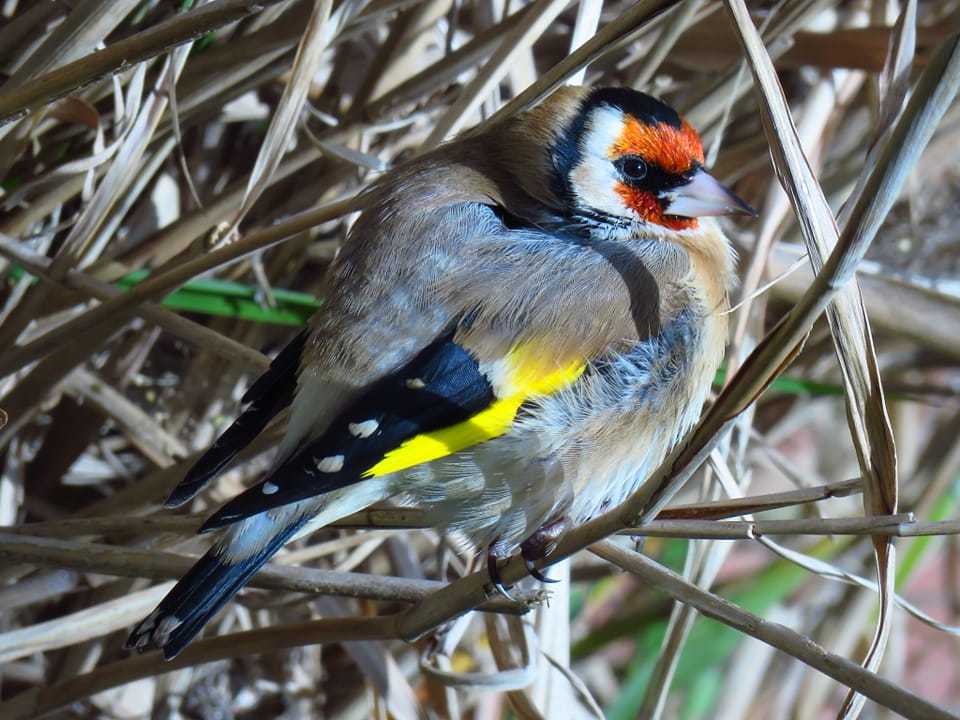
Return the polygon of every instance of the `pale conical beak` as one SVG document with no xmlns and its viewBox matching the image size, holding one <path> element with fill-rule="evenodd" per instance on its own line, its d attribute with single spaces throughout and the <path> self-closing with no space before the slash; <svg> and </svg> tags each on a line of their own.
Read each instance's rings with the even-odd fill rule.
<svg viewBox="0 0 960 720">
<path fill-rule="evenodd" d="M 689 182 L 672 190 L 667 197 L 668 203 L 665 212 L 671 215 L 693 218 L 699 217 L 744 214 L 756 217 L 757 212 L 703 169 L 698 169 Z"/>
</svg>

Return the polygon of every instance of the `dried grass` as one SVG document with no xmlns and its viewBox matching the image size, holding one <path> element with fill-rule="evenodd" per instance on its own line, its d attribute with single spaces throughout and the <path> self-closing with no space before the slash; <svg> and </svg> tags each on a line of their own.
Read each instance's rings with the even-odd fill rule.
<svg viewBox="0 0 960 720">
<path fill-rule="evenodd" d="M 960 469 L 960 243 L 957 239 L 960 120 L 960 3 L 890 3 L 626 1 L 211 0 L 179 3 L 9 0 L 0 7 L 0 398 L 0 635 L 0 717 L 274 716 L 500 718 L 881 716 L 883 708 L 910 718 L 955 718 L 960 704 L 949 636 L 960 622 L 956 486 Z M 528 107 L 565 82 L 631 85 L 665 97 L 702 129 L 717 173 L 763 211 L 759 222 L 734 226 L 743 277 L 723 388 L 686 441 L 627 504 L 567 534 L 547 563 L 562 582 L 550 597 L 530 585 L 515 589 L 516 603 L 490 596 L 485 577 L 429 530 L 429 512 L 378 507 L 303 539 L 265 568 L 199 640 L 173 662 L 121 652 L 123 634 L 204 546 L 192 533 L 207 511 L 261 473 L 280 434 L 276 424 L 182 514 L 159 510 L 162 497 L 237 409 L 239 395 L 310 310 L 323 269 L 345 234 L 363 185 L 398 159 Z M 501 572 L 510 581 L 526 574 L 516 557 Z M 141 268 L 150 275 L 128 289 L 117 282 Z M 626 550 L 617 534 L 643 540 L 643 553 Z M 804 256 L 809 269 L 782 274 Z"/>
</svg>

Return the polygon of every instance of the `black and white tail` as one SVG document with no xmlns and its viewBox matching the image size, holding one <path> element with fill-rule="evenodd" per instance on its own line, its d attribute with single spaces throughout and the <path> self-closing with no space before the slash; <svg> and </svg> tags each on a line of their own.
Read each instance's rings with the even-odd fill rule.
<svg viewBox="0 0 960 720">
<path fill-rule="evenodd" d="M 167 660 L 178 654 L 274 554 L 301 531 L 306 532 L 322 527 L 383 500 L 392 494 L 389 477 L 371 479 L 326 493 L 321 496 L 251 516 L 219 530 L 222 534 L 218 541 L 171 590 L 151 614 L 135 627 L 125 644 L 128 648 L 142 651 L 161 647 Z"/>
<path fill-rule="evenodd" d="M 212 547 L 172 589 L 153 612 L 136 626 L 126 642 L 126 648 L 142 651 L 154 648 L 163 648 L 164 657 L 168 660 L 179 654 L 204 626 L 299 529 L 307 521 L 303 518 L 274 535 L 259 551 L 242 560 L 224 554 L 219 546 Z"/>
</svg>

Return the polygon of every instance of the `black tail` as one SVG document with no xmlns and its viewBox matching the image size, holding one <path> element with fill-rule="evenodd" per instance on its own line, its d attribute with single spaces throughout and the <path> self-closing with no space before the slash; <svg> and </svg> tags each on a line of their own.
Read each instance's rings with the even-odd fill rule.
<svg viewBox="0 0 960 720">
<path fill-rule="evenodd" d="M 304 518 L 274 535 L 258 554 L 234 563 L 226 562 L 215 547 L 209 550 L 171 590 L 154 611 L 134 628 L 126 643 L 127 648 L 142 651 L 157 648 L 163 649 L 165 659 L 173 659 L 201 631 L 204 626 L 297 531 L 308 519 Z"/>
<path fill-rule="evenodd" d="M 197 461 L 171 493 L 165 503 L 165 507 L 176 507 L 190 500 L 231 461 L 240 451 L 254 440 L 274 416 L 290 404 L 295 394 L 297 382 L 297 369 L 308 333 L 304 329 L 275 358 L 268 369 L 247 391 L 241 401 L 250 405 Z"/>
</svg>

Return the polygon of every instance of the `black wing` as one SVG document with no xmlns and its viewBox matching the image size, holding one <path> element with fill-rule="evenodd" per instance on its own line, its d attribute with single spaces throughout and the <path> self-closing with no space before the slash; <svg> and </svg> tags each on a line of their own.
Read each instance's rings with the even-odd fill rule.
<svg viewBox="0 0 960 720">
<path fill-rule="evenodd" d="M 269 422 L 275 416 L 292 402 L 297 386 L 297 370 L 309 331 L 305 328 L 275 357 L 270 366 L 248 389 L 241 400 L 248 406 L 195 463 L 163 504 L 167 507 L 178 507 L 191 499 L 226 466 L 230 463 L 239 452 L 254 440 Z"/>
<path fill-rule="evenodd" d="M 317 439 L 303 447 L 265 479 L 226 504 L 203 525 L 201 532 L 212 530 L 277 507 L 335 490 L 357 482 L 389 452 L 415 436 L 462 422 L 490 405 L 495 399 L 493 388 L 473 356 L 449 337 L 435 342 L 397 372 L 375 383 Z"/>
</svg>

